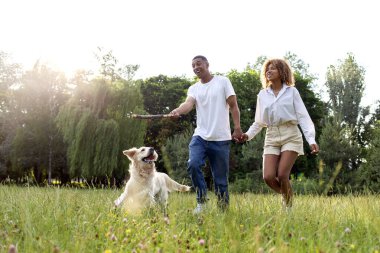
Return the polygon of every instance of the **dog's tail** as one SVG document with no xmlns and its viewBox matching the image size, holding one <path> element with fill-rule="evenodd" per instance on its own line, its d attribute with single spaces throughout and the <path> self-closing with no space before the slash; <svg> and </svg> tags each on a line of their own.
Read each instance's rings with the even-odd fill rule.
<svg viewBox="0 0 380 253">
<path fill-rule="evenodd" d="M 172 179 L 166 174 L 164 174 L 165 183 L 169 191 L 178 191 L 183 192 L 190 191 L 191 187 L 186 185 L 179 184 L 179 183 Z"/>
</svg>

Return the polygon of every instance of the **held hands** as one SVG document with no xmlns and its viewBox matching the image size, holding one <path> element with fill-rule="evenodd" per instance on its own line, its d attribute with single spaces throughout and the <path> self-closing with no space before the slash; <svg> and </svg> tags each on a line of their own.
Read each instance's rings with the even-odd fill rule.
<svg viewBox="0 0 380 253">
<path fill-rule="evenodd" d="M 248 139 L 248 135 L 244 133 L 243 133 L 239 141 L 239 143 L 246 142 Z"/>
<path fill-rule="evenodd" d="M 247 141 L 248 139 L 248 135 L 244 133 L 240 136 L 241 137 L 236 139 L 235 137 L 234 140 L 238 143 L 243 143 Z"/>
<path fill-rule="evenodd" d="M 312 154 L 318 154 L 319 150 L 319 146 L 315 143 L 316 144 L 312 144 L 310 145 L 311 153 Z"/>
<path fill-rule="evenodd" d="M 234 129 L 234 131 L 232 135 L 232 139 L 236 142 L 238 143 L 242 143 L 248 140 L 248 135 L 242 132 L 241 128 L 236 128 L 238 129 Z"/>
</svg>

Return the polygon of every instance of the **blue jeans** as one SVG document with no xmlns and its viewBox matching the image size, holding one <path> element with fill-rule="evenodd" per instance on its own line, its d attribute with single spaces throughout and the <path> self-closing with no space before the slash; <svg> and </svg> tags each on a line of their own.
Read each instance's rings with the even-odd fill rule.
<svg viewBox="0 0 380 253">
<path fill-rule="evenodd" d="M 204 203 L 207 198 L 207 186 L 202 172 L 202 168 L 205 164 L 206 156 L 209 160 L 214 183 L 215 193 L 218 197 L 218 201 L 225 204 L 229 204 L 228 183 L 229 163 L 230 141 L 207 141 L 198 136 L 193 136 L 189 145 L 189 157 L 187 170 L 197 194 L 197 203 Z"/>
</svg>

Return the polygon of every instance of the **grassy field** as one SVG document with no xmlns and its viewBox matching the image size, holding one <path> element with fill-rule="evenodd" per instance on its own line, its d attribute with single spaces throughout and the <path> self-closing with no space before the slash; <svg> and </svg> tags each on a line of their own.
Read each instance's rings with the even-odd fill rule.
<svg viewBox="0 0 380 253">
<path fill-rule="evenodd" d="M 8 252 L 9 245 L 16 245 L 18 253 L 44 252 L 208 252 L 380 252 L 380 197 L 375 195 L 327 197 L 313 196 L 296 196 L 293 209 L 289 212 L 282 210 L 279 195 L 231 194 L 231 206 L 227 212 L 217 210 L 214 196 L 210 195 L 211 199 L 208 204 L 208 210 L 200 216 L 195 216 L 191 213 L 195 205 L 195 197 L 193 193 L 188 194 L 172 193 L 169 198 L 169 217 L 165 219 L 160 210 L 152 209 L 147 210 L 136 216 L 112 209 L 112 201 L 120 194 L 122 190 L 102 189 L 85 189 L 0 186 L 0 252 Z"/>
</svg>

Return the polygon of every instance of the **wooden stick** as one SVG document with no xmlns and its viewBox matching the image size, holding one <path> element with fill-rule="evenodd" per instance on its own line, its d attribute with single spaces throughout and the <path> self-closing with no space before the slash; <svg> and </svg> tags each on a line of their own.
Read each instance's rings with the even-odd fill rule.
<svg viewBox="0 0 380 253">
<path fill-rule="evenodd" d="M 131 118 L 142 119 L 157 119 L 166 118 L 175 117 L 169 114 L 154 114 L 156 115 L 149 114 L 145 115 L 137 114 L 133 114 L 129 117 Z"/>
</svg>

